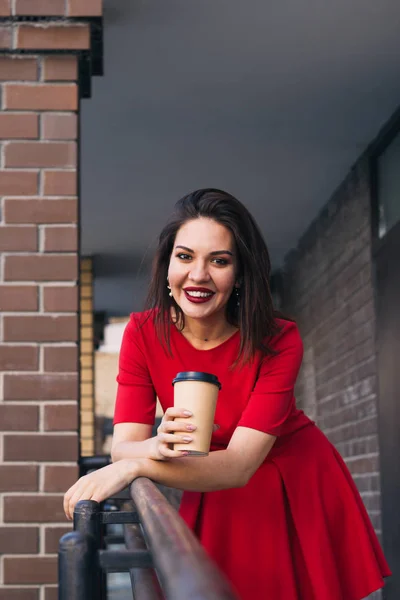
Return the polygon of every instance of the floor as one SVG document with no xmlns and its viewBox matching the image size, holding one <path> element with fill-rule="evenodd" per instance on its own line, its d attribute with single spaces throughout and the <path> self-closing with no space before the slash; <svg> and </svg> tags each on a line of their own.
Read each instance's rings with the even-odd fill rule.
<svg viewBox="0 0 400 600">
<path fill-rule="evenodd" d="M 133 597 L 131 585 L 130 576 L 128 572 L 124 572 L 122 573 L 109 573 L 107 576 L 107 600 L 133 600 Z M 109 527 L 109 533 L 112 533 L 116 535 L 123 535 L 123 525 L 114 525 Z M 125 548 L 124 544 L 109 544 L 108 550 Z"/>
<path fill-rule="evenodd" d="M 107 600 L 132 600 L 133 598 L 131 587 L 130 578 L 129 573 L 110 573 L 107 578 Z"/>
</svg>

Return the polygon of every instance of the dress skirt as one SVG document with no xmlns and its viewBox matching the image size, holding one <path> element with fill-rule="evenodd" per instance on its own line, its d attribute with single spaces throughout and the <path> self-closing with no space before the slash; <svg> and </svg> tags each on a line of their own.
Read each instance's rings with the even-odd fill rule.
<svg viewBox="0 0 400 600">
<path fill-rule="evenodd" d="M 245 487 L 206 493 L 184 492 L 180 511 L 181 515 L 197 536 L 208 553 L 227 577 L 241 600 L 361 600 L 384 585 L 383 578 L 391 574 L 371 523 L 358 491 L 343 460 L 334 447 L 316 426 L 311 423 L 298 431 L 278 438 L 266 460 Z"/>
</svg>

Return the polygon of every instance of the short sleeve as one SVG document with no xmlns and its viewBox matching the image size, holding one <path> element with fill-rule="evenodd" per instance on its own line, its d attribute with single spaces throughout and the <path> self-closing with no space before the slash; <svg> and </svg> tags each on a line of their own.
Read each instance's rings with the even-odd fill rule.
<svg viewBox="0 0 400 600">
<path fill-rule="evenodd" d="M 119 359 L 119 370 L 117 378 L 118 385 L 114 417 L 114 424 L 126 422 L 144 423 L 153 425 L 155 420 L 156 396 L 154 388 L 149 372 L 146 359 L 142 348 L 141 339 L 143 332 L 133 314 L 125 329 L 122 341 Z"/>
<path fill-rule="evenodd" d="M 280 434 L 283 425 L 291 413 L 294 405 L 294 387 L 301 364 L 303 353 L 303 344 L 296 324 L 286 321 L 281 331 L 272 342 L 271 346 L 277 354 L 265 356 L 262 361 L 259 374 L 253 391 L 250 396 L 248 403 L 237 425 L 254 429 L 277 436 Z"/>
</svg>

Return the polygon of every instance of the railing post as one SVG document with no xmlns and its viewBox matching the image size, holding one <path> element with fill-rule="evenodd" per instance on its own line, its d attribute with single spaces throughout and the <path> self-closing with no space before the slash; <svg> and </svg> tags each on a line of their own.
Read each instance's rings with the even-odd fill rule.
<svg viewBox="0 0 400 600">
<path fill-rule="evenodd" d="M 59 544 L 59 558 L 58 562 L 59 580 L 58 600 L 97 600 L 97 582 L 93 576 L 96 569 L 97 557 L 97 550 L 93 538 L 78 531 L 72 531 L 61 537 Z"/>
<path fill-rule="evenodd" d="M 76 504 L 74 512 L 74 530 L 86 537 L 91 538 L 94 547 L 95 557 L 91 566 L 90 574 L 94 591 L 93 600 L 102 600 L 105 596 L 106 591 L 105 588 L 106 583 L 105 576 L 100 569 L 98 557 L 98 551 L 102 546 L 102 534 L 100 516 L 100 507 L 99 503 L 91 500 L 82 500 Z M 91 596 L 86 600 L 92 600 Z"/>
<path fill-rule="evenodd" d="M 99 517 L 100 507 L 99 503 L 92 500 L 82 500 L 76 504 L 74 512 L 74 530 L 84 534 L 91 535 L 94 539 L 100 543 L 101 525 Z"/>
<path fill-rule="evenodd" d="M 155 572 L 153 568 L 131 568 L 130 572 L 133 600 L 163 600 L 164 598 Z M 126 524 L 124 530 L 125 542 L 128 549 L 134 551 L 143 551 L 147 549 L 139 524 Z"/>
</svg>

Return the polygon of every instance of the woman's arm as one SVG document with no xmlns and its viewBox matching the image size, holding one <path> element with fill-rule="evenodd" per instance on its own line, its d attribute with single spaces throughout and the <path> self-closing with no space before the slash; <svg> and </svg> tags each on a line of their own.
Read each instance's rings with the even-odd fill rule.
<svg viewBox="0 0 400 600">
<path fill-rule="evenodd" d="M 132 466 L 134 477 L 144 476 L 164 485 L 180 489 L 205 492 L 244 486 L 266 458 L 275 441 L 276 437 L 256 430 L 238 426 L 233 435 L 228 448 L 224 450 L 211 452 L 208 456 L 199 458 L 193 457 L 185 457 L 160 463 L 155 461 L 144 459 L 135 460 Z"/>
<path fill-rule="evenodd" d="M 204 492 L 244 486 L 266 458 L 275 441 L 276 437 L 256 430 L 243 427 L 238 427 L 235 431 L 227 449 L 210 453 L 207 457 L 178 458 L 165 461 L 157 461 L 145 458 L 122 459 L 115 463 L 81 478 L 68 490 L 64 497 L 64 508 L 67 518 L 72 519 L 74 508 L 77 502 L 81 500 L 91 499 L 100 502 L 122 489 L 137 477 L 144 476 L 164 485 L 181 489 Z"/>
<path fill-rule="evenodd" d="M 114 426 L 113 436 L 111 450 L 112 461 L 115 462 L 124 458 L 150 458 L 153 452 L 154 438 L 151 437 L 152 429 L 151 425 L 139 423 L 119 423 Z"/>
<path fill-rule="evenodd" d="M 138 458 L 148 458 L 153 460 L 162 461 L 183 456 L 181 450 L 176 451 L 170 446 L 176 443 L 189 443 L 196 428 L 190 421 L 192 413 L 183 409 L 174 407 L 169 407 L 164 414 L 156 436 L 151 437 L 152 427 L 149 425 L 138 423 L 119 423 L 114 426 L 113 438 L 111 451 L 112 461 L 115 462 L 125 459 Z M 219 427 L 214 424 L 214 430 Z M 179 417 L 178 421 L 174 420 Z"/>
</svg>

